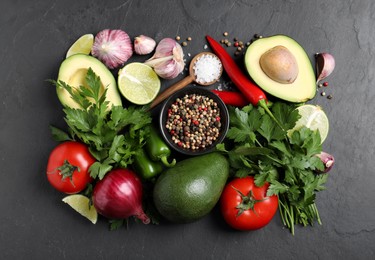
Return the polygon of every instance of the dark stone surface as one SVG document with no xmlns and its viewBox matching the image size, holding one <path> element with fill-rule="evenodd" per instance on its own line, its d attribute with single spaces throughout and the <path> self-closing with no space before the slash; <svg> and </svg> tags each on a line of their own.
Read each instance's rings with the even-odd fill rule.
<svg viewBox="0 0 375 260">
<path fill-rule="evenodd" d="M 374 168 L 375 140 L 372 135 L 375 128 L 374 112 L 375 80 L 375 4 L 372 0 L 354 1 L 298 1 L 292 0 L 244 1 L 200 1 L 97 1 L 19 1 L 1 0 L 0 5 L 0 86 L 1 90 L 0 115 L 0 145 L 1 167 L 0 196 L 0 255 L 2 259 L 117 259 L 231 259 L 235 258 L 298 259 L 375 259 L 375 172 Z M 304 228 L 298 227 L 294 236 L 284 229 L 278 216 L 265 228 L 255 232 L 237 232 L 227 228 L 216 208 L 209 216 L 193 224 L 148 226 L 131 222 L 128 230 L 108 231 L 106 220 L 100 219 L 97 225 L 92 225 L 61 202 L 64 195 L 52 189 L 45 177 L 45 169 L 49 153 L 56 144 L 51 138 L 48 126 L 52 124 L 64 127 L 62 108 L 51 85 L 44 80 L 56 77 L 59 65 L 70 45 L 82 34 L 94 33 L 106 28 L 122 28 L 132 37 L 143 34 L 159 39 L 180 35 L 183 39 L 191 35 L 193 39 L 184 50 L 187 60 L 204 49 L 206 33 L 220 40 L 224 31 L 243 39 L 250 39 L 255 32 L 263 35 L 286 34 L 300 42 L 312 59 L 315 52 L 330 52 L 335 56 L 337 68 L 328 79 L 330 85 L 325 92 L 333 95 L 332 101 L 318 94 L 311 103 L 320 104 L 330 118 L 330 134 L 323 146 L 325 150 L 335 155 L 337 163 L 331 172 L 326 191 L 320 192 L 316 201 L 324 225 Z M 172 83 L 164 81 L 164 86 Z"/>
</svg>

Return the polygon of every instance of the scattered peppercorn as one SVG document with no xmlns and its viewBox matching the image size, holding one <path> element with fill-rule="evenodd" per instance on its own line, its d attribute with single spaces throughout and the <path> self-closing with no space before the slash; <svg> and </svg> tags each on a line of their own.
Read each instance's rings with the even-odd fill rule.
<svg viewBox="0 0 375 260">
<path fill-rule="evenodd" d="M 325 96 L 327 94 L 324 92 L 325 91 L 321 92 L 321 96 Z"/>
<path fill-rule="evenodd" d="M 182 46 L 187 46 L 187 42 L 184 41 L 182 44 Z"/>
<path fill-rule="evenodd" d="M 238 47 L 239 45 L 240 44 L 236 41 L 234 44 L 235 47 Z"/>
<path fill-rule="evenodd" d="M 180 36 L 176 36 L 175 38 L 178 42 L 181 38 Z"/>
<path fill-rule="evenodd" d="M 224 32 L 223 34 L 224 36 L 228 36 L 229 35 L 228 32 Z"/>
<path fill-rule="evenodd" d="M 187 37 L 187 41 L 191 41 L 193 39 L 191 37 Z"/>
<path fill-rule="evenodd" d="M 217 103 L 213 100 L 203 95 L 195 94 L 188 94 L 181 98 L 177 98 L 168 111 L 168 117 L 165 126 L 170 134 L 171 136 L 172 142 L 185 149 L 194 150 L 204 149 L 212 145 L 218 137 L 220 132 L 221 126 L 220 110 Z"/>
<path fill-rule="evenodd" d="M 237 56 L 241 55 L 241 52 L 237 51 L 233 54 L 235 54 L 235 56 Z"/>
<path fill-rule="evenodd" d="M 320 83 L 319 83 L 318 86 L 318 88 L 320 88 L 324 85 Z"/>
<path fill-rule="evenodd" d="M 238 51 L 242 51 L 242 48 L 240 47 L 237 48 Z"/>
<path fill-rule="evenodd" d="M 231 42 L 226 43 L 227 46 L 230 47 L 231 46 Z"/>
<path fill-rule="evenodd" d="M 324 82 L 323 85 L 325 87 L 327 87 L 329 85 L 328 82 Z"/>
<path fill-rule="evenodd" d="M 331 94 L 327 96 L 327 99 L 332 99 L 333 98 L 333 94 L 332 96 Z"/>
</svg>

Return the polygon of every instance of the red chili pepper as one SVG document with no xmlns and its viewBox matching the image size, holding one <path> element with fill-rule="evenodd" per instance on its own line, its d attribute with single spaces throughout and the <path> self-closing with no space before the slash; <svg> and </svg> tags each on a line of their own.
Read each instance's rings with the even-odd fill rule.
<svg viewBox="0 0 375 260">
<path fill-rule="evenodd" d="M 238 107 L 242 107 L 248 104 L 248 102 L 241 93 L 232 91 L 226 91 L 212 90 L 215 94 L 219 96 L 226 105 L 230 105 Z"/>
<path fill-rule="evenodd" d="M 216 41 L 214 39 L 207 35 L 206 38 L 208 42 L 212 49 L 221 61 L 224 69 L 231 80 L 237 87 L 249 102 L 254 105 L 261 105 L 258 103 L 262 101 L 262 102 L 266 103 L 267 99 L 265 93 L 256 85 L 245 75 L 225 49 Z"/>
<path fill-rule="evenodd" d="M 239 90 L 249 102 L 255 106 L 261 106 L 271 117 L 280 127 L 283 131 L 284 129 L 269 109 L 267 105 L 267 99 L 265 93 L 256 85 L 251 81 L 247 75 L 245 75 L 236 63 L 224 48 L 216 41 L 210 36 L 206 35 L 207 40 L 212 49 L 219 58 L 220 59 L 224 69 L 231 80 L 235 84 Z"/>
</svg>

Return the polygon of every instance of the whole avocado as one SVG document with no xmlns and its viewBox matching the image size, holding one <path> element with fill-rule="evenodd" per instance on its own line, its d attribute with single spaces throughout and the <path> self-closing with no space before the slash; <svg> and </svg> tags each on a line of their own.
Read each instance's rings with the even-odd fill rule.
<svg viewBox="0 0 375 260">
<path fill-rule="evenodd" d="M 153 195 L 155 206 L 161 215 L 171 222 L 184 223 L 192 222 L 201 218 L 208 214 L 214 208 L 220 197 L 229 175 L 229 164 L 226 158 L 222 155 L 218 153 L 211 153 L 191 158 L 178 162 L 173 168 L 168 169 L 160 175 L 154 187 Z"/>
</svg>

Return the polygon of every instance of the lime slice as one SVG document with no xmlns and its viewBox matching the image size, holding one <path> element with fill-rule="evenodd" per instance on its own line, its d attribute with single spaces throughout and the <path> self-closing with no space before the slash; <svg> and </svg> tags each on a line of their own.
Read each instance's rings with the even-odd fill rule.
<svg viewBox="0 0 375 260">
<path fill-rule="evenodd" d="M 92 47 L 94 42 L 94 38 L 93 34 L 86 34 L 82 36 L 77 40 L 76 40 L 68 50 L 66 56 L 66 58 L 75 54 L 79 54 L 77 53 L 84 54 L 90 54 L 91 50 Z"/>
<path fill-rule="evenodd" d="M 119 71 L 118 80 L 118 86 L 121 93 L 127 100 L 135 104 L 142 105 L 147 104 L 154 100 L 160 90 L 161 84 L 160 80 L 158 76 L 151 67 L 142 63 L 134 62 L 128 64 Z"/>
<path fill-rule="evenodd" d="M 90 205 L 89 197 L 88 199 L 85 195 L 75 194 L 74 195 L 70 195 L 64 198 L 63 199 L 62 201 L 66 203 L 83 216 L 90 220 L 93 224 L 96 224 L 98 215 L 96 210 L 94 206 Z"/>
<path fill-rule="evenodd" d="M 297 108 L 301 117 L 296 123 L 295 127 L 294 128 L 290 130 L 288 134 L 290 134 L 295 130 L 301 128 L 302 126 L 306 126 L 308 128 L 312 130 L 317 130 L 318 128 L 321 138 L 321 143 L 323 143 L 327 136 L 329 131 L 329 122 L 328 118 L 325 113 L 320 106 L 310 105 L 312 104 L 306 104 L 308 105 L 303 105 Z"/>
</svg>

